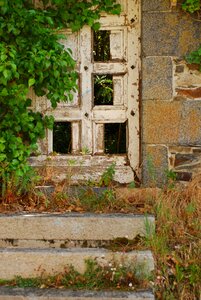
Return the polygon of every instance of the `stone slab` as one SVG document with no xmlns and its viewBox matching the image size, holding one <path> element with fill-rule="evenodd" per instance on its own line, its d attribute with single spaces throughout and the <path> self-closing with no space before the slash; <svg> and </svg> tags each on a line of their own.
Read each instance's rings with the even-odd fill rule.
<svg viewBox="0 0 201 300">
<path fill-rule="evenodd" d="M 168 149 L 166 146 L 160 145 L 143 145 L 143 156 L 142 173 L 142 177 L 143 185 L 148 186 L 163 186 L 167 181 L 166 171 L 167 171 L 169 167 L 168 160 Z"/>
<path fill-rule="evenodd" d="M 143 56 L 176 56 L 180 57 L 185 55 L 190 52 L 197 49 L 201 42 L 201 29 L 200 22 L 196 22 L 189 16 L 183 13 L 177 13 L 155 12 L 152 13 L 148 12 L 144 12 L 142 20 L 142 52 Z"/>
<path fill-rule="evenodd" d="M 50 181 L 56 183 L 63 181 L 71 184 L 86 184 L 87 181 L 99 182 L 102 175 L 105 170 L 113 163 L 115 163 L 115 168 L 114 181 L 116 181 L 123 184 L 132 182 L 134 179 L 134 174 L 132 168 L 127 164 L 127 155 L 97 155 L 93 156 L 89 155 L 76 155 L 76 159 L 74 155 L 42 155 L 34 157 L 30 157 L 29 160 L 30 165 L 38 169 L 44 180 L 46 182 Z"/>
<path fill-rule="evenodd" d="M 170 57 L 147 57 L 142 59 L 142 74 L 143 78 L 142 85 L 142 99 L 145 100 L 169 100 L 173 97 L 172 82 L 173 73 L 172 70 L 172 61 Z"/>
<path fill-rule="evenodd" d="M 142 3 L 142 11 L 165 11 L 163 10 L 168 11 L 170 11 L 170 1 L 168 0 L 152 0 L 146 1 L 148 0 L 143 0 Z"/>
<path fill-rule="evenodd" d="M 66 266 L 72 265 L 76 270 L 82 273 L 85 271 L 86 265 L 85 263 L 86 259 L 91 259 L 97 261 L 97 263 L 104 266 L 113 261 L 118 262 L 123 265 L 134 265 L 139 266 L 139 269 L 142 275 L 147 275 L 154 270 L 154 260 L 150 251 L 132 251 L 127 253 L 119 252 L 113 252 L 103 249 L 91 249 L 87 248 L 83 249 L 64 249 L 60 250 L 54 249 L 5 249 L 0 249 L 0 279 L 12 279 L 16 276 L 21 276 L 25 278 L 30 277 L 37 277 L 43 275 L 52 275 L 58 273 L 63 272 Z"/>
<path fill-rule="evenodd" d="M 130 292 L 108 291 L 72 291 L 68 290 L 48 289 L 32 289 L 28 288 L 24 289 L 20 288 L 15 288 L 9 289 L 11 288 L 0 287 L 0 300 L 33 300 L 37 299 L 44 300 L 83 300 L 87 299 L 92 300 L 105 300 L 103 299 L 112 300 L 121 300 L 125 299 L 136 300 L 155 300 L 153 293 L 149 291 L 135 292 Z"/>
<path fill-rule="evenodd" d="M 201 144 L 201 101 L 155 101 L 149 100 L 151 101 L 145 101 L 143 105 L 143 142 L 147 144 L 165 144 L 187 146 L 197 146 Z"/>
<path fill-rule="evenodd" d="M 85 240 L 96 241 L 112 240 L 119 237 L 126 237 L 129 239 L 134 239 L 137 234 L 144 235 L 145 233 L 145 222 L 149 222 L 154 225 L 154 216 L 148 216 L 129 214 L 80 214 L 76 213 L 62 214 L 47 214 L 26 214 L 4 215 L 0 215 L 0 241 L 5 239 L 10 240 L 29 240 L 76 240 L 81 241 Z"/>
</svg>

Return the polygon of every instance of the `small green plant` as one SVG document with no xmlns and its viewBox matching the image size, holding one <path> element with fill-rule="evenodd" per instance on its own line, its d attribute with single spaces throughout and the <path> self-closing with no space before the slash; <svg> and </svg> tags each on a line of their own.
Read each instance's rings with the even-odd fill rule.
<svg viewBox="0 0 201 300">
<path fill-rule="evenodd" d="M 187 12 L 191 13 L 191 14 L 200 10 L 201 8 L 201 4 L 200 0 L 185 0 L 182 5 L 182 9 Z"/>
<path fill-rule="evenodd" d="M 150 184 L 151 186 L 155 186 L 156 184 L 156 172 L 152 156 L 148 154 L 147 157 L 146 163 L 147 165 L 147 169 L 148 175 L 150 179 Z"/>
<path fill-rule="evenodd" d="M 165 175 L 167 179 L 167 186 L 169 189 L 173 189 L 175 187 L 175 183 L 177 179 L 177 174 L 172 170 L 166 170 L 165 173 Z"/>
<path fill-rule="evenodd" d="M 128 187 L 129 189 L 133 189 L 136 188 L 136 184 L 133 180 L 133 182 L 129 183 Z"/>
<path fill-rule="evenodd" d="M 201 71 L 201 44 L 200 47 L 195 51 L 194 51 L 187 55 L 186 59 L 188 63 L 195 64 L 197 64 L 199 68 L 199 71 Z"/>
<path fill-rule="evenodd" d="M 88 147 L 84 146 L 81 151 L 81 154 L 84 155 L 90 154 L 90 149 L 89 151 Z"/>
<path fill-rule="evenodd" d="M 32 168 L 27 168 L 27 170 L 24 176 L 20 176 L 14 172 L 12 173 L 2 170 L 1 174 L 2 178 L 2 181 L 0 181 L 0 188 L 1 194 L 0 199 L 1 197 L 3 201 L 9 202 L 13 202 L 16 198 L 33 191 L 35 185 L 39 182 L 41 178 L 36 174 L 35 170 L 31 169 Z"/>
<path fill-rule="evenodd" d="M 105 171 L 101 176 L 99 183 L 99 186 L 109 186 L 112 182 L 114 178 L 115 172 L 115 168 L 116 164 L 114 163 L 112 163 Z"/>
</svg>

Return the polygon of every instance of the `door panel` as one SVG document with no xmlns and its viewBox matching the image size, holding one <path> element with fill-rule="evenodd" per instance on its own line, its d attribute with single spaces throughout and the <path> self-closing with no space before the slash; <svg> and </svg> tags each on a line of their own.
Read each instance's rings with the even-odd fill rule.
<svg viewBox="0 0 201 300">
<path fill-rule="evenodd" d="M 133 168 L 137 173 L 139 166 L 139 81 L 140 59 L 140 47 L 139 43 L 140 31 L 140 8 L 139 1 L 133 0 L 120 0 L 123 7 L 121 15 L 117 16 L 102 14 L 100 21 L 101 27 L 99 32 L 94 34 L 90 27 L 84 26 L 79 33 L 71 33 L 68 29 L 61 32 L 68 38 L 60 42 L 67 48 L 71 48 L 73 52 L 73 56 L 77 63 L 77 70 L 79 74 L 78 91 L 74 95 L 74 100 L 70 103 L 60 103 L 55 110 L 51 109 L 49 102 L 43 98 L 35 98 L 35 109 L 39 110 L 48 115 L 52 114 L 55 118 L 55 122 L 71 122 L 71 155 L 63 155 L 59 154 L 51 156 L 54 151 L 53 142 L 53 133 L 48 130 L 46 138 L 40 144 L 41 156 L 37 158 L 32 158 L 32 164 L 35 165 L 45 163 L 49 166 L 56 168 L 60 172 L 54 172 L 59 179 L 63 178 L 69 167 L 69 160 L 76 160 L 75 182 L 77 177 L 77 181 L 84 180 L 90 173 L 91 179 L 95 178 L 100 175 L 109 164 L 109 162 L 116 161 L 116 180 L 120 182 L 129 182 L 133 180 Z M 126 124 L 126 130 L 125 132 L 127 153 L 123 154 L 118 153 L 111 155 L 106 154 L 108 128 L 107 124 L 121 124 Z M 97 97 L 97 83 L 100 88 L 103 88 L 104 99 L 96 101 L 95 97 L 101 98 L 102 93 Z M 98 44 L 101 37 L 104 38 L 104 45 Z M 99 55 L 99 51 L 105 51 L 104 55 Z M 49 154 L 48 164 L 46 158 Z"/>
</svg>

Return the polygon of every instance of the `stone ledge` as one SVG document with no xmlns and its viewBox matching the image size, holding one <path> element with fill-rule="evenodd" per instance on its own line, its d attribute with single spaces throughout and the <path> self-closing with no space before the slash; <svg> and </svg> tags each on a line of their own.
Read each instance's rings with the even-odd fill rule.
<svg viewBox="0 0 201 300">
<path fill-rule="evenodd" d="M 112 240 L 119 237 L 126 237 L 129 239 L 134 239 L 138 234 L 145 235 L 145 222 L 148 221 L 152 226 L 154 231 L 154 216 L 148 216 L 129 214 L 80 214 L 76 213 L 62 214 L 47 214 L 26 214 L 4 215 L 0 215 L 0 225 L 1 229 L 0 234 L 0 240 L 6 239 L 23 240 L 72 240 L 76 241 L 87 240 L 93 241 L 108 240 Z"/>
<path fill-rule="evenodd" d="M 121 300 L 125 299 L 136 300 L 155 300 L 154 296 L 151 291 L 131 292 L 107 291 L 78 291 L 51 289 L 32 289 L 28 288 L 24 289 L 20 288 L 12 288 L 0 287 L 0 300 L 31 300 L 35 299 L 44 300 L 82 300 L 86 299 L 93 300 L 105 300 L 103 299 L 112 300 Z"/>
<path fill-rule="evenodd" d="M 132 251 L 127 253 L 119 252 L 113 252 L 103 249 L 91 249 L 87 248 L 81 249 L 64 249 L 60 250 L 56 249 L 5 249 L 0 249 L 0 279 L 12 279 L 16 276 L 20 276 L 25 278 L 32 277 L 36 277 L 48 275 L 53 275 L 57 273 L 63 272 L 66 266 L 72 265 L 75 269 L 83 274 L 86 268 L 85 260 L 90 259 L 95 260 L 98 264 L 103 266 L 108 264 L 113 261 L 119 262 L 121 264 L 126 266 L 132 264 L 138 266 L 139 264 L 139 269 L 143 276 L 149 275 L 154 269 L 154 260 L 151 251 Z"/>
</svg>

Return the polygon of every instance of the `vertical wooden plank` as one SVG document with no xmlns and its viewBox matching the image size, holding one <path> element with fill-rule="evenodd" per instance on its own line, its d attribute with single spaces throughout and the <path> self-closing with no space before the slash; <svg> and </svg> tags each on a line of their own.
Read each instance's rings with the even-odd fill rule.
<svg viewBox="0 0 201 300">
<path fill-rule="evenodd" d="M 140 61 L 140 25 L 140 1 L 134 0 L 128 0 L 128 13 L 127 17 L 128 23 L 128 108 L 127 112 L 128 122 L 128 157 L 131 165 L 134 170 L 139 171 L 139 154 L 140 150 L 139 143 L 140 134 L 139 129 L 139 83 Z"/>
<path fill-rule="evenodd" d="M 93 148 L 92 141 L 92 120 L 91 120 L 93 100 L 92 81 L 92 73 L 93 69 L 92 60 L 92 32 L 90 27 L 84 26 L 80 33 L 80 48 L 83 50 L 80 52 L 81 64 L 81 84 L 80 82 L 81 90 L 81 97 L 82 119 L 82 130 L 81 145 L 82 149 L 87 149 L 88 153 L 92 153 Z"/>
<path fill-rule="evenodd" d="M 114 88 L 113 95 L 113 102 L 115 106 L 120 106 L 124 104 L 124 91 L 125 87 L 124 86 L 124 80 L 123 76 L 113 76 L 113 90 Z"/>
<path fill-rule="evenodd" d="M 72 122 L 71 125 L 72 141 L 72 154 L 78 154 L 80 151 L 80 122 Z"/>
<path fill-rule="evenodd" d="M 53 130 L 49 130 L 48 128 L 47 132 L 48 146 L 48 154 L 52 153 L 53 151 Z"/>
<path fill-rule="evenodd" d="M 124 49 L 124 34 L 123 30 L 111 30 L 110 37 L 110 50 L 111 58 L 114 59 L 123 59 Z"/>
<path fill-rule="evenodd" d="M 104 153 L 104 124 L 102 124 L 94 123 L 93 128 L 94 126 L 94 131 L 93 129 L 94 135 L 93 134 L 94 141 L 94 153 L 96 154 L 100 154 Z"/>
</svg>

